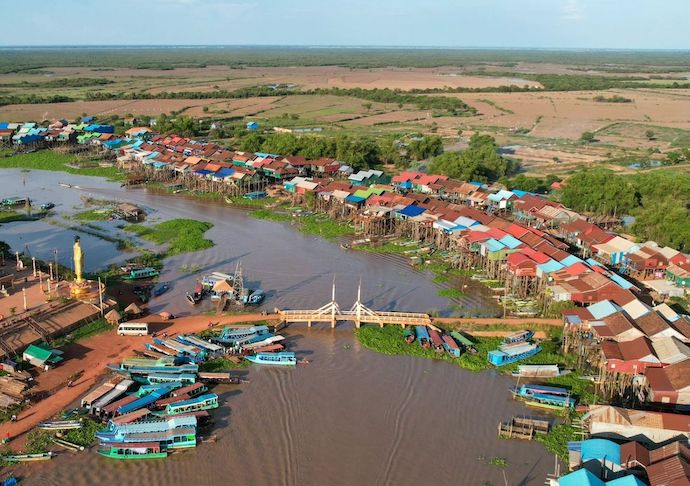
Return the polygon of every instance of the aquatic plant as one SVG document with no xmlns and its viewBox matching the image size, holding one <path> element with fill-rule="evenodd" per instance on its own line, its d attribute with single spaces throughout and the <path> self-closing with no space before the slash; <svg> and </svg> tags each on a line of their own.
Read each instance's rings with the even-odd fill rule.
<svg viewBox="0 0 690 486">
<path fill-rule="evenodd" d="M 214 226 L 211 223 L 189 219 L 174 219 L 151 226 L 132 224 L 125 227 L 126 230 L 132 232 L 145 239 L 158 244 L 167 244 L 168 246 L 164 256 L 170 256 L 190 252 L 194 252 L 210 248 L 214 246 L 213 242 L 204 238 L 204 234 Z"/>
</svg>

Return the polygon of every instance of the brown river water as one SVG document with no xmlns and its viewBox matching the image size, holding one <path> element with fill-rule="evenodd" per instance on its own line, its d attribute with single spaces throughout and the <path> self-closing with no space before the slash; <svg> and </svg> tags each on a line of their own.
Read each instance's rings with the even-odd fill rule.
<svg viewBox="0 0 690 486">
<path fill-rule="evenodd" d="M 26 485 L 134 485 L 184 484 L 299 485 L 374 485 L 397 484 L 512 485 L 543 484 L 546 473 L 553 469 L 553 458 L 539 444 L 497 439 L 497 423 L 514 415 L 535 415 L 509 396 L 513 380 L 494 372 L 472 373 L 445 362 L 379 354 L 361 347 L 353 336 L 351 323 L 336 328 L 291 326 L 286 332 L 289 348 L 311 363 L 294 369 L 252 367 L 247 372 L 251 384 L 218 389 L 223 405 L 213 413 L 218 441 L 157 461 L 109 461 L 91 451 L 77 455 L 63 454 L 51 462 L 31 464 L 18 470 Z M 231 272 L 241 260 L 251 286 L 261 286 L 267 293 L 265 309 L 319 307 L 329 300 L 331 281 L 336 275 L 338 303 L 346 309 L 354 303 L 358 280 L 362 278 L 364 303 L 377 310 L 437 311 L 442 314 L 495 315 L 497 310 L 488 290 L 468 282 L 465 296 L 454 303 L 439 296 L 429 274 L 416 271 L 399 257 L 342 251 L 336 243 L 301 234 L 287 224 L 259 221 L 225 205 L 136 189 L 127 190 L 100 179 L 37 171 L 0 170 L 0 197 L 27 195 L 38 202 L 53 201 L 58 214 L 47 221 L 13 223 L 0 227 L 0 238 L 16 248 L 26 249 L 39 258 L 51 259 L 56 246 L 61 263 L 70 265 L 68 250 L 75 231 L 64 227 L 75 224 L 62 216 L 75 212 L 84 193 L 100 199 L 131 201 L 150 210 L 150 222 L 179 217 L 195 218 L 215 223 L 206 236 L 217 244 L 210 250 L 170 258 L 160 278 L 173 288 L 152 302 L 152 309 L 188 315 L 192 311 L 183 298 L 198 276 L 179 271 L 183 265 L 199 265 L 198 274 L 216 270 Z M 82 233 L 88 271 L 132 257 L 117 251 L 114 244 Z M 112 223 L 97 223 L 110 234 L 123 235 Z M 488 463 L 494 457 L 506 458 L 508 465 L 503 469 Z M 79 185 L 79 189 L 58 186 L 58 181 Z"/>
</svg>

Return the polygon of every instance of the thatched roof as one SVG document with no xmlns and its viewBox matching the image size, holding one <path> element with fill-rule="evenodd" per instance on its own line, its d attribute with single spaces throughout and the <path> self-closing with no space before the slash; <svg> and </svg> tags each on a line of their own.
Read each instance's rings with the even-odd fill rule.
<svg viewBox="0 0 690 486">
<path fill-rule="evenodd" d="M 106 321 L 111 322 L 119 322 L 122 316 L 121 315 L 117 310 L 113 309 L 105 315 L 105 317 Z"/>
<path fill-rule="evenodd" d="M 125 308 L 125 313 L 134 314 L 141 314 L 142 311 L 133 301 L 130 305 Z"/>
</svg>

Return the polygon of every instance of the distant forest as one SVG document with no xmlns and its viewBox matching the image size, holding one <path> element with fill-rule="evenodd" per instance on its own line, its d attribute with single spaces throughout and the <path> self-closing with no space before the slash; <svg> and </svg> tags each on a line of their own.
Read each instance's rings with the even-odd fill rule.
<svg viewBox="0 0 690 486">
<path fill-rule="evenodd" d="M 658 66 L 661 72 L 670 72 L 690 66 L 690 57 L 687 51 L 541 50 L 446 49 L 416 48 L 329 48 L 288 47 L 162 47 L 120 48 L 106 47 L 0 48 L 0 73 L 20 72 L 51 67 L 97 67 L 151 69 L 170 69 L 188 67 L 204 67 L 210 65 L 225 65 L 233 67 L 250 66 L 323 66 L 336 65 L 356 68 L 403 67 L 477 66 L 484 64 L 498 64 L 508 69 L 519 62 L 553 63 L 578 66 L 605 65 L 614 71 L 625 72 L 638 68 L 646 73 Z"/>
</svg>

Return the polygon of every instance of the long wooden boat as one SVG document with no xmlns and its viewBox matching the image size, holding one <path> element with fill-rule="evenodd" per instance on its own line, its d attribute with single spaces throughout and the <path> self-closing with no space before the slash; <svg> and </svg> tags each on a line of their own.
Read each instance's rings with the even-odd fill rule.
<svg viewBox="0 0 690 486">
<path fill-rule="evenodd" d="M 451 336 L 446 334 L 442 336 L 443 342 L 443 347 L 452 357 L 458 358 L 461 356 L 461 352 L 460 348 L 456 342 Z"/>
<path fill-rule="evenodd" d="M 520 365 L 517 370 L 513 371 L 511 375 L 518 377 L 543 378 L 552 378 L 569 374 L 569 370 L 560 370 L 557 364 L 551 365 Z"/>
<path fill-rule="evenodd" d="M 475 354 L 477 351 L 473 342 L 468 338 L 461 333 L 456 331 L 453 331 L 449 334 L 459 343 L 470 353 Z"/>
<path fill-rule="evenodd" d="M 55 454 L 51 452 L 45 452 L 47 453 L 24 454 L 11 455 L 5 456 L 4 460 L 11 462 L 27 462 L 38 461 L 49 460 L 53 458 Z"/>
<path fill-rule="evenodd" d="M 414 342 L 415 338 L 415 333 L 411 330 L 407 328 L 403 330 L 403 337 L 408 344 L 412 344 Z"/>
<path fill-rule="evenodd" d="M 234 376 L 228 372 L 199 372 L 198 376 L 200 380 L 207 382 L 220 382 L 232 384 L 246 384 L 250 381 L 236 376 Z"/>
<path fill-rule="evenodd" d="M 415 333 L 417 340 L 423 348 L 428 349 L 430 346 L 430 338 L 429 333 L 426 326 L 415 326 Z"/>
<path fill-rule="evenodd" d="M 281 353 L 258 353 L 252 356 L 246 356 L 246 359 L 252 362 L 252 363 L 283 366 L 294 366 L 298 363 L 293 352 L 283 352 Z"/>
<path fill-rule="evenodd" d="M 38 428 L 44 430 L 65 430 L 78 429 L 83 427 L 83 424 L 81 420 L 66 420 L 64 421 L 51 421 L 43 422 L 38 425 Z"/>
<path fill-rule="evenodd" d="M 98 450 L 98 454 L 108 458 L 122 460 L 139 460 L 165 458 L 169 454 L 165 451 L 161 451 L 160 443 L 156 442 L 144 442 L 142 443 L 108 443 Z"/>
<path fill-rule="evenodd" d="M 442 353 L 444 350 L 444 342 L 439 332 L 434 329 L 429 329 L 428 331 L 433 349 L 438 353 Z"/>
<path fill-rule="evenodd" d="M 576 402 L 568 390 L 564 388 L 542 385 L 525 384 L 518 389 L 512 392 L 514 396 L 519 399 L 525 400 L 528 405 L 542 408 L 555 409 L 573 408 Z"/>
<path fill-rule="evenodd" d="M 171 415 L 186 414 L 186 413 L 217 408 L 219 406 L 218 401 L 218 396 L 214 393 L 210 393 L 208 394 L 200 395 L 184 401 L 168 404 L 165 409 L 165 415 Z"/>
</svg>

